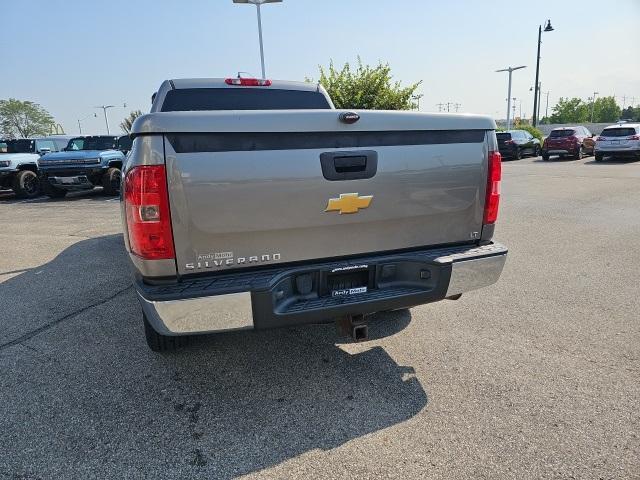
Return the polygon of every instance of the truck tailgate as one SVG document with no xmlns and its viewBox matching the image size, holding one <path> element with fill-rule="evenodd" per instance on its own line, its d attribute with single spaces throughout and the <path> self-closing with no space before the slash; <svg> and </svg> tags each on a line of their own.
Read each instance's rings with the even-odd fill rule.
<svg viewBox="0 0 640 480">
<path fill-rule="evenodd" d="M 487 131 L 493 129 L 492 122 L 483 117 L 387 112 L 361 112 L 361 119 L 354 126 L 338 122 L 339 111 L 292 111 L 248 112 L 189 112 L 189 121 L 178 129 L 169 122 L 155 127 L 165 133 L 164 141 L 171 214 L 178 272 L 182 275 L 214 270 L 246 268 L 276 263 L 294 262 L 453 243 L 474 242 L 481 232 L 487 167 Z"/>
</svg>

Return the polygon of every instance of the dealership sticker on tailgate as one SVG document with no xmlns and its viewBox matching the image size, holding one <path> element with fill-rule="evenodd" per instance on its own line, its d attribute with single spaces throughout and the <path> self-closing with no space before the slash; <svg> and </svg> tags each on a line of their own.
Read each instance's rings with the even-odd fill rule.
<svg viewBox="0 0 640 480">
<path fill-rule="evenodd" d="M 367 292 L 367 288 L 365 285 L 364 287 L 360 287 L 347 289 L 335 290 L 332 291 L 332 295 L 333 297 L 340 296 L 352 295 L 354 294 L 365 293 Z"/>
</svg>

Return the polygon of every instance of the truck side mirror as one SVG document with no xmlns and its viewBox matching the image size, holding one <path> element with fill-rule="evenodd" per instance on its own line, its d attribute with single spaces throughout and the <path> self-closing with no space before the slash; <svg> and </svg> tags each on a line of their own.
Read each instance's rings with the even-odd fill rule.
<svg viewBox="0 0 640 480">
<path fill-rule="evenodd" d="M 41 148 L 39 152 L 38 153 L 42 156 L 48 153 L 50 153 L 51 149 L 47 147 L 45 148 Z"/>
</svg>

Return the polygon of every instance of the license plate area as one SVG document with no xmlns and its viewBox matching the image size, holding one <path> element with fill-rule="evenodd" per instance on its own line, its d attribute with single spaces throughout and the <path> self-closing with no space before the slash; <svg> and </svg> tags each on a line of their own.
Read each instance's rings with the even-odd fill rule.
<svg viewBox="0 0 640 480">
<path fill-rule="evenodd" d="M 448 278 L 444 272 L 450 267 L 430 261 L 425 261 L 403 258 L 387 258 L 383 261 L 374 263 L 357 263 L 314 269 L 301 269 L 282 277 L 263 294 L 254 293 L 254 299 L 278 315 L 305 309 L 314 309 L 321 305 L 325 307 L 338 303 L 342 304 L 373 301 L 371 299 L 379 299 L 398 291 L 409 289 L 420 292 L 434 292 L 439 289 L 445 291 Z"/>
<path fill-rule="evenodd" d="M 57 176 L 59 177 L 50 177 L 50 181 L 54 184 L 65 185 L 80 185 L 90 183 L 87 177 L 83 175 L 79 176 L 63 177 Z"/>
<path fill-rule="evenodd" d="M 373 271 L 367 264 L 361 266 L 337 268 L 327 272 L 322 273 L 320 285 L 320 296 L 333 296 L 331 297 L 350 295 L 365 293 L 373 287 L 373 282 L 374 278 Z"/>
</svg>

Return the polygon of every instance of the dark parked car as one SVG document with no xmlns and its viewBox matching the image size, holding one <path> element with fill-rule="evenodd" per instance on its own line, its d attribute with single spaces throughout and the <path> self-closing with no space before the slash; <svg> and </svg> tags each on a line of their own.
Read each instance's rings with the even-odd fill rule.
<svg viewBox="0 0 640 480">
<path fill-rule="evenodd" d="M 595 148 L 595 137 L 586 127 L 580 126 L 566 127 L 557 128 L 551 131 L 549 136 L 545 139 L 542 149 L 542 156 L 543 160 L 547 161 L 551 155 L 559 155 L 561 159 L 567 156 L 571 156 L 576 159 L 581 159 L 585 155 L 593 155 Z"/>
<path fill-rule="evenodd" d="M 525 130 L 510 130 L 503 132 L 497 132 L 496 134 L 499 150 L 503 158 L 509 157 L 510 158 L 520 159 L 525 155 L 532 155 L 537 157 L 540 152 L 540 141 Z"/>
</svg>

